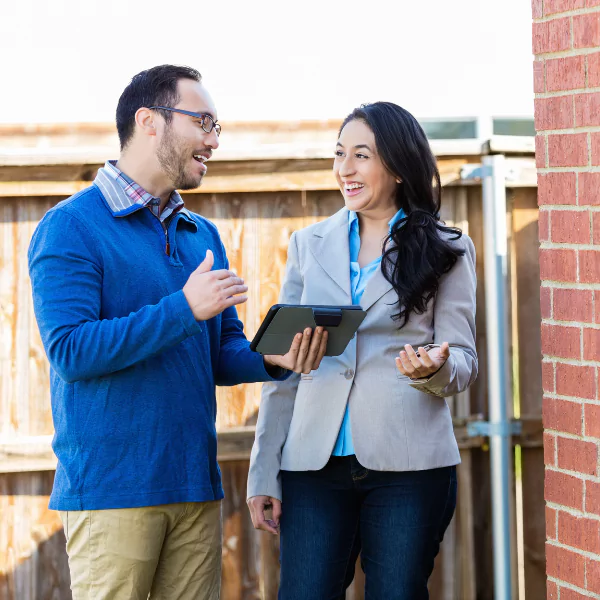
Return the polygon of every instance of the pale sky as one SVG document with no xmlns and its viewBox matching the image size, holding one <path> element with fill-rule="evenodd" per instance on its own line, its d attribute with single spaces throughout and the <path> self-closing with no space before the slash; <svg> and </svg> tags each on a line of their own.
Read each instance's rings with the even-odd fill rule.
<svg viewBox="0 0 600 600">
<path fill-rule="evenodd" d="M 395 101 L 419 117 L 470 116 L 532 116 L 533 104 L 530 0 L 338 0 L 270 1 L 215 0 L 211 2 L 182 0 L 0 0 L 0 46 L 3 81 L 0 97 L 0 122 L 112 122 L 119 95 L 136 72 L 161 63 L 187 64 L 198 69 L 217 105 L 220 121 L 261 120 L 340 119 L 361 103 L 379 100 Z"/>
</svg>

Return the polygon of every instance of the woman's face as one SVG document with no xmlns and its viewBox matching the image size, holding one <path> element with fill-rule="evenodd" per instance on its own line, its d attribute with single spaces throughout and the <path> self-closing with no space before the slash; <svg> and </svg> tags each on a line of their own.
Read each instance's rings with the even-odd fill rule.
<svg viewBox="0 0 600 600">
<path fill-rule="evenodd" d="M 357 212 L 367 212 L 384 216 L 396 213 L 395 196 L 398 183 L 396 179 L 385 167 L 377 152 L 374 134 L 367 124 L 360 120 L 352 120 L 343 129 L 338 140 L 335 154 L 334 167 L 334 173 L 348 209 Z"/>
</svg>

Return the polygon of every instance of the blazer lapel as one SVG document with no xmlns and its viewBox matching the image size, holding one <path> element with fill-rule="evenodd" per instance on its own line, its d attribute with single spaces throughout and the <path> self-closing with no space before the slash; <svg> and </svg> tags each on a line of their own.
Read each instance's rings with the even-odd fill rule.
<svg viewBox="0 0 600 600">
<path fill-rule="evenodd" d="M 349 244 L 348 221 L 348 210 L 344 208 L 334 215 L 314 228 L 313 236 L 309 240 L 309 247 L 316 261 L 327 274 L 343 291 L 351 301 Z"/>
<path fill-rule="evenodd" d="M 384 276 L 380 265 L 368 281 L 360 303 L 363 310 L 367 310 L 384 295 L 388 292 L 393 289 L 393 286 L 388 282 Z M 395 300 L 397 302 L 397 296 Z"/>
</svg>

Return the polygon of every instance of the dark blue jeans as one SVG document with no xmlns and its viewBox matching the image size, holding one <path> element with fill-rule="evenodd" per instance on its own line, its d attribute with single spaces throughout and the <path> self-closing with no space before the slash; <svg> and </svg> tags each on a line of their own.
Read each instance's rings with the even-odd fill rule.
<svg viewBox="0 0 600 600">
<path fill-rule="evenodd" d="M 321 471 L 282 472 L 282 508 L 280 549 L 281 577 L 279 600 L 344 600 L 345 591 L 352 581 L 357 557 L 361 552 L 361 563 L 365 576 L 365 600 L 425 600 L 429 598 L 427 585 L 442 538 L 456 507 L 456 467 L 407 472 L 382 472 L 365 469 L 354 456 L 333 457 Z"/>
</svg>

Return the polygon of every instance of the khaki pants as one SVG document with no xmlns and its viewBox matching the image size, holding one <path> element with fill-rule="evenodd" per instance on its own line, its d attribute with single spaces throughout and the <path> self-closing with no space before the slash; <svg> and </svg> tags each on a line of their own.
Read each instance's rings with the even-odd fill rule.
<svg viewBox="0 0 600 600">
<path fill-rule="evenodd" d="M 218 600 L 220 595 L 222 539 L 221 501 L 174 504 L 140 508 L 61 512 L 67 543 L 73 600 L 201 600 Z"/>
</svg>

